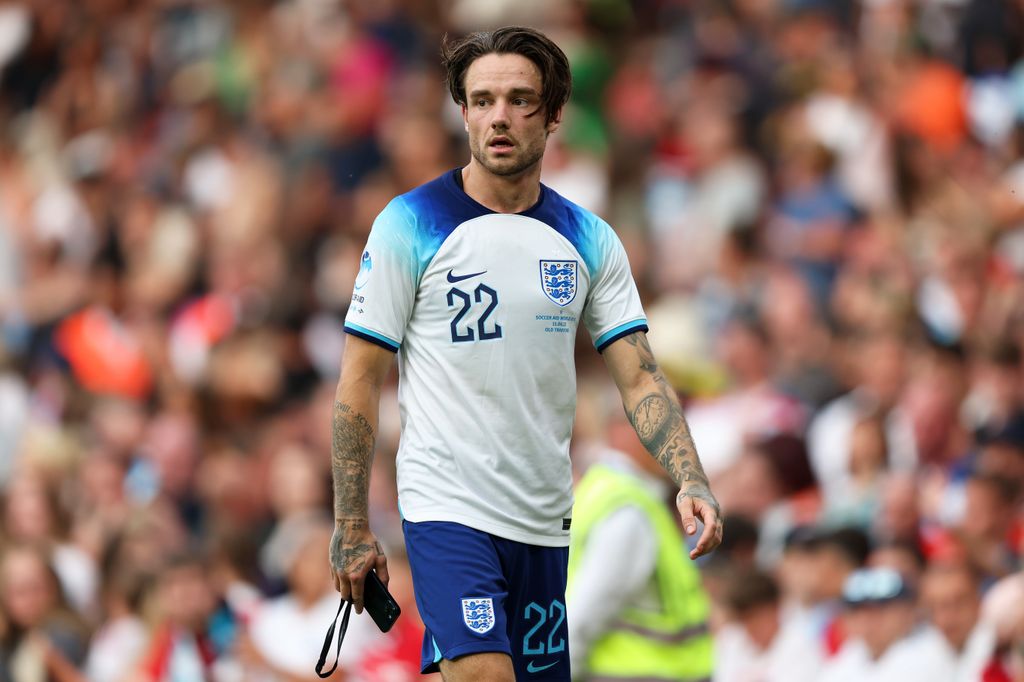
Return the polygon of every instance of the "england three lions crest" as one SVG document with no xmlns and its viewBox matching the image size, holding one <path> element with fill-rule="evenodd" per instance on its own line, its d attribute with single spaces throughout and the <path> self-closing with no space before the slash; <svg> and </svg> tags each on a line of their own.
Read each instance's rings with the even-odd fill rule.
<svg viewBox="0 0 1024 682">
<path fill-rule="evenodd" d="M 576 260 L 568 261 L 540 260 L 540 274 L 543 291 L 549 300 L 562 307 L 567 305 L 574 300 L 577 292 L 578 270 L 578 264 Z"/>
<path fill-rule="evenodd" d="M 492 598 L 477 597 L 475 598 L 465 598 L 461 600 L 464 623 L 472 631 L 478 634 L 485 634 L 495 626 L 495 615 Z"/>
</svg>

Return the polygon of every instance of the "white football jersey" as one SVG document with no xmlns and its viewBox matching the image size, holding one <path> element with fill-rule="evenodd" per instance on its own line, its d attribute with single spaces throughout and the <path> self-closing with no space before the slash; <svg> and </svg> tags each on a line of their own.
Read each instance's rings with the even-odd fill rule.
<svg viewBox="0 0 1024 682">
<path fill-rule="evenodd" d="M 397 462 L 400 513 L 409 521 L 451 521 L 515 541 L 544 546 L 567 546 L 572 505 L 572 478 L 568 453 L 576 400 L 574 346 L 579 322 L 584 322 L 599 352 L 620 337 L 648 328 L 622 243 L 606 222 L 542 185 L 539 201 L 523 214 L 499 214 L 479 204 L 463 191 L 458 169 L 393 200 L 376 219 L 367 242 L 345 324 L 345 331 L 399 353 L 399 396 L 402 430 Z"/>
</svg>

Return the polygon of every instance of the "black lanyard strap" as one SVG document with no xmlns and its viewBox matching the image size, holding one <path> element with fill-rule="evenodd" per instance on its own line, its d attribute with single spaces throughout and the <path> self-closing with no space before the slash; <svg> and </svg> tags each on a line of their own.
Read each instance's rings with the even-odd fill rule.
<svg viewBox="0 0 1024 682">
<path fill-rule="evenodd" d="M 352 608 L 352 602 L 341 600 L 338 610 L 328 629 L 319 659 L 316 668 L 317 675 L 321 678 L 326 678 L 333 674 L 337 667 L 340 655 L 340 651 L 347 629 Z M 323 672 L 323 667 L 325 666 L 330 647 L 331 642 L 334 637 L 338 617 L 342 612 L 343 607 L 344 611 L 338 631 L 336 654 L 334 663 L 330 670 Z"/>
</svg>

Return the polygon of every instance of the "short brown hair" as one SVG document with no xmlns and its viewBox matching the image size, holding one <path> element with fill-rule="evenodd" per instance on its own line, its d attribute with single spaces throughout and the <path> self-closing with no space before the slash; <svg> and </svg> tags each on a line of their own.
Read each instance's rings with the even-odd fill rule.
<svg viewBox="0 0 1024 682">
<path fill-rule="evenodd" d="M 476 32 L 457 40 L 450 41 L 446 35 L 441 44 L 442 63 L 446 73 L 446 84 L 455 102 L 461 106 L 466 106 L 465 77 L 469 67 L 475 60 L 488 54 L 516 54 L 531 60 L 541 73 L 542 87 L 541 100 L 547 122 L 555 120 L 556 114 L 568 100 L 571 91 L 572 81 L 569 63 L 565 54 L 557 45 L 541 32 L 531 28 L 516 26 L 509 26 L 490 31 Z"/>
<path fill-rule="evenodd" d="M 728 608 L 737 616 L 741 617 L 751 612 L 758 607 L 776 605 L 780 600 L 780 590 L 777 582 L 769 575 L 756 569 L 739 569 L 728 579 L 724 593 L 724 601 Z"/>
</svg>

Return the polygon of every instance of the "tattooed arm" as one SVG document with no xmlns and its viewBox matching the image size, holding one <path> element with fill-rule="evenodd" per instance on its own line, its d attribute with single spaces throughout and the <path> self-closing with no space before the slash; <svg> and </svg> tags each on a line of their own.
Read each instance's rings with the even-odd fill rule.
<svg viewBox="0 0 1024 682">
<path fill-rule="evenodd" d="M 707 553 L 720 544 L 723 531 L 718 504 L 713 495 L 699 459 L 678 399 L 658 366 L 644 332 L 636 332 L 613 343 L 604 350 L 603 357 L 622 396 L 626 414 L 646 449 L 662 466 L 680 489 L 675 500 L 686 531 L 690 536 L 697 531 L 695 517 L 704 522 L 704 530 L 691 554 L 691 559 Z"/>
<path fill-rule="evenodd" d="M 369 529 L 368 514 L 368 491 L 378 417 L 380 390 L 393 361 L 394 353 L 353 336 L 347 336 L 341 375 L 335 398 L 332 423 L 332 474 L 334 493 L 335 530 L 331 541 L 329 553 L 336 588 L 344 599 L 353 601 L 357 613 L 362 612 L 364 583 L 367 572 L 374 567 L 384 584 L 388 583 L 387 562 L 379 543 Z"/>
</svg>

